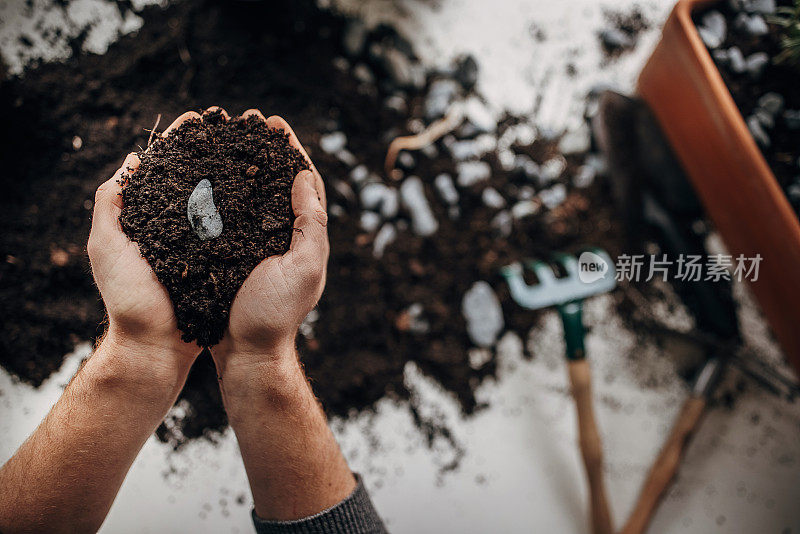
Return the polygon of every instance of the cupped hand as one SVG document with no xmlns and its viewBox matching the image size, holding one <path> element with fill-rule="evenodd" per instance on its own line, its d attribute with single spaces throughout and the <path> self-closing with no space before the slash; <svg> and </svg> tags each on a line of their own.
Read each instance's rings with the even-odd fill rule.
<svg viewBox="0 0 800 534">
<path fill-rule="evenodd" d="M 257 110 L 247 110 L 242 117 L 257 116 L 270 127 L 282 130 L 288 134 L 290 143 L 309 160 L 310 170 L 301 171 L 296 177 L 292 186 L 291 199 L 295 219 L 290 247 L 284 255 L 270 257 L 262 261 L 246 279 L 232 303 L 228 330 L 220 343 L 211 349 L 221 377 L 233 367 L 246 371 L 265 364 L 278 366 L 296 359 L 294 348 L 295 339 L 299 326 L 318 301 L 325 286 L 329 248 L 325 192 L 322 180 L 296 136 L 285 120 L 276 116 L 266 118 Z"/>
<path fill-rule="evenodd" d="M 148 263 L 141 255 L 138 245 L 129 239 L 120 226 L 119 217 L 123 207 L 121 194 L 123 182 L 139 168 L 139 158 L 133 153 L 128 155 L 114 176 L 100 186 L 96 192 L 92 223 L 87 249 L 94 278 L 105 305 L 108 318 L 108 330 L 104 341 L 125 349 L 127 353 L 136 352 L 136 358 L 145 360 L 151 365 L 173 368 L 177 365 L 186 368 L 201 351 L 196 344 L 181 341 L 172 304 L 166 289 L 159 281 Z M 182 114 L 162 135 L 166 136 L 184 121 L 200 117 L 196 112 Z"/>
</svg>

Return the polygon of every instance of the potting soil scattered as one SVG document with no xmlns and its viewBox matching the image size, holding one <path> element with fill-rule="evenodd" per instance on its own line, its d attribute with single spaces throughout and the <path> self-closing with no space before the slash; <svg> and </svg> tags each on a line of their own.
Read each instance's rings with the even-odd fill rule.
<svg viewBox="0 0 800 534">
<path fill-rule="evenodd" d="M 591 243 L 618 255 L 622 247 L 616 220 L 584 152 L 561 156 L 557 139 L 538 137 L 532 128 L 510 117 L 495 125 L 474 95 L 472 120 L 421 152 L 406 153 L 399 160 L 403 175 L 398 183 L 383 175 L 387 145 L 395 136 L 413 134 L 445 112 L 449 101 L 473 95 L 475 63 L 466 58 L 452 75 L 425 73 L 407 42 L 385 25 L 369 31 L 308 1 L 219 3 L 208 1 L 144 9 L 142 30 L 119 40 L 103 56 L 79 53 L 65 63 L 43 64 L 0 84 L 0 162 L 2 166 L 0 294 L 4 337 L 0 341 L 0 365 L 23 380 L 38 386 L 54 370 L 77 342 L 94 338 L 102 327 L 102 305 L 91 278 L 85 252 L 95 188 L 110 177 L 127 153 L 145 146 L 158 113 L 168 122 L 185 111 L 219 104 L 234 117 L 250 107 L 287 118 L 327 183 L 331 253 L 326 291 L 314 315 L 304 324 L 299 338 L 301 357 L 315 391 L 331 415 L 367 408 L 384 396 L 407 397 L 402 375 L 410 361 L 457 397 L 466 413 L 478 408 L 473 389 L 496 370 L 491 348 L 485 358 L 469 358 L 473 345 L 461 310 L 465 293 L 478 281 L 487 282 L 501 303 L 505 328 L 524 337 L 538 317 L 512 303 L 498 269 L 522 257 L 548 258 L 551 252 Z M 213 362 L 207 352 L 199 357 L 181 394 L 186 416 L 169 427 L 161 426 L 159 436 L 176 444 L 226 428 Z M 420 206 L 397 203 L 401 183 L 415 174 L 423 184 L 421 196 L 438 225 L 431 235 L 418 235 Z M 227 191 L 215 184 L 212 191 L 224 223 L 220 241 L 231 224 Z M 185 221 L 188 196 L 203 176 L 196 175 L 182 186 L 180 212 Z M 156 269 L 166 279 L 183 273 L 172 269 L 175 257 Z M 206 246 L 190 236 L 188 223 L 179 230 L 195 246 Z"/>
</svg>

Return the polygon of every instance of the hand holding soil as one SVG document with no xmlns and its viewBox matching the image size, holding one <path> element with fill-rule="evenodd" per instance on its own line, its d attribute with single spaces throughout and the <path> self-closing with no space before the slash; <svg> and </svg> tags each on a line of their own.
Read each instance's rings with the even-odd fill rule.
<svg viewBox="0 0 800 534">
<path fill-rule="evenodd" d="M 184 367 L 191 363 L 199 351 L 197 345 L 181 341 L 173 308 L 166 290 L 159 282 L 146 260 L 142 257 L 138 246 L 122 232 L 118 219 L 122 209 L 121 184 L 139 167 L 139 159 L 136 154 L 129 154 L 115 175 L 99 187 L 96 194 L 90 235 L 87 245 L 93 276 L 104 301 L 108 317 L 108 329 L 106 341 L 129 348 L 144 347 L 143 354 L 167 358 Z M 175 121 L 174 126 L 186 118 L 182 117 Z M 161 365 L 171 362 L 159 361 Z"/>
<path fill-rule="evenodd" d="M 261 363 L 283 363 L 277 360 L 283 357 L 295 358 L 294 343 L 299 326 L 318 301 L 325 286 L 329 249 L 324 187 L 321 177 L 312 164 L 311 170 L 302 170 L 293 181 L 291 192 L 291 206 L 295 218 L 289 250 L 283 256 L 272 256 L 261 262 L 247 278 L 236 296 L 231 307 L 229 327 L 222 341 L 211 350 L 221 376 L 232 366 L 243 364 L 245 374 L 249 372 L 248 366 Z M 282 130 L 288 134 L 291 145 L 307 157 L 295 134 L 282 118 L 274 116 L 266 119 L 256 110 L 250 110 L 242 116 L 258 116 L 271 128 Z"/>
</svg>

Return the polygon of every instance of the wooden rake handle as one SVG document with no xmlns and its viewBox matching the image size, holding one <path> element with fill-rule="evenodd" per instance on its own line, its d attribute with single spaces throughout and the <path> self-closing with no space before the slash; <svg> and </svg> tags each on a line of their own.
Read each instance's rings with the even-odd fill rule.
<svg viewBox="0 0 800 534">
<path fill-rule="evenodd" d="M 588 361 L 581 359 L 567 362 L 572 391 L 577 411 L 579 438 L 579 444 L 584 464 L 589 487 L 591 525 L 593 534 L 612 534 L 613 529 L 604 480 L 602 443 L 595 419 L 592 396 L 591 373 Z"/>
<path fill-rule="evenodd" d="M 674 477 L 681 462 L 686 445 L 690 437 L 704 413 L 706 405 L 706 398 L 701 395 L 693 395 L 686 400 L 674 425 L 670 435 L 653 465 L 647 477 L 635 506 L 620 534 L 641 534 L 646 530 L 662 495 Z"/>
</svg>

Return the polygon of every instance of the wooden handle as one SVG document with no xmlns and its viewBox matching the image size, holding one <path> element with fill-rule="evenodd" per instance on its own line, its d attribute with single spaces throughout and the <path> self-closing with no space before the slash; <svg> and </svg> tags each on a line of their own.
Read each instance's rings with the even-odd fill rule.
<svg viewBox="0 0 800 534">
<path fill-rule="evenodd" d="M 592 398 L 591 375 L 589 364 L 585 359 L 568 362 L 569 375 L 572 387 L 572 393 L 577 411 L 580 448 L 586 472 L 589 488 L 591 525 L 593 534 L 611 534 L 613 530 L 612 521 L 606 494 L 603 471 L 603 455 L 601 438 L 595 421 Z"/>
<path fill-rule="evenodd" d="M 639 498 L 628 520 L 622 530 L 620 534 L 641 534 L 646 530 L 661 496 L 674 477 L 679 467 L 685 447 L 692 433 L 696 427 L 705 409 L 706 401 L 703 396 L 693 396 L 686 400 L 674 425 L 670 435 L 653 465 L 642 488 Z"/>
</svg>

